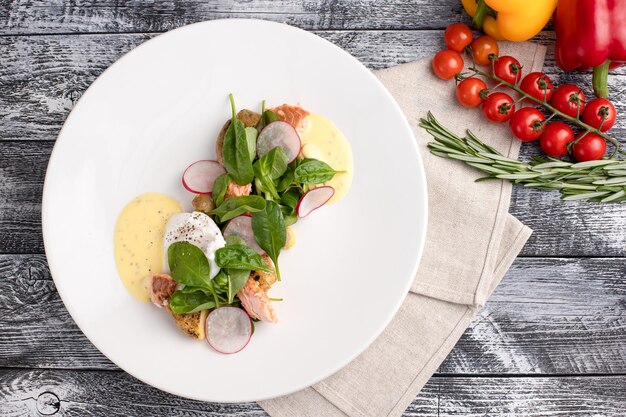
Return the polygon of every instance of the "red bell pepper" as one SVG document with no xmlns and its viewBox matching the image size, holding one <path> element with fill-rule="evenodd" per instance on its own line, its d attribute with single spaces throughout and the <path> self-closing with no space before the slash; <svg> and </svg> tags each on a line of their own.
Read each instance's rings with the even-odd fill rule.
<svg viewBox="0 0 626 417">
<path fill-rule="evenodd" d="M 608 95 L 607 80 L 609 68 L 614 68 L 626 63 L 626 0 L 559 0 L 554 17 L 554 21 L 557 39 L 555 53 L 558 66 L 567 71 L 576 69 L 583 70 L 594 69 L 593 84 L 596 95 L 605 99 Z"/>
</svg>

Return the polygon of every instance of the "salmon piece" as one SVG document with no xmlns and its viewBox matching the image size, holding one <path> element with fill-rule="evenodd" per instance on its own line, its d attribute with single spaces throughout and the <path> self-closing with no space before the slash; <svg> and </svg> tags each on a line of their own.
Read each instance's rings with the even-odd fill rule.
<svg viewBox="0 0 626 417">
<path fill-rule="evenodd" d="M 251 183 L 244 185 L 238 185 L 235 181 L 231 181 L 227 186 L 225 195 L 224 199 L 241 196 L 247 196 L 251 194 L 252 187 Z"/>
<path fill-rule="evenodd" d="M 156 274 L 152 276 L 149 288 L 151 301 L 160 308 L 166 307 L 164 308 L 169 311 L 169 299 L 176 290 L 177 284 L 168 274 Z"/>
<path fill-rule="evenodd" d="M 271 272 L 259 271 L 252 271 L 246 285 L 239 291 L 237 295 L 240 300 L 243 307 L 250 317 L 268 322 L 277 323 L 277 315 L 272 305 L 267 292 L 276 281 L 277 279 L 274 269 L 273 261 L 265 254 L 263 258 L 265 262 L 272 271 Z"/>
<path fill-rule="evenodd" d="M 266 291 L 263 290 L 260 285 L 255 279 L 251 277 L 248 280 L 245 286 L 239 291 L 237 295 L 240 300 L 243 307 L 250 317 L 264 321 L 273 323 L 277 323 L 277 316 Z"/>
<path fill-rule="evenodd" d="M 300 126 L 302 122 L 310 113 L 304 109 L 298 106 L 293 106 L 286 104 L 271 109 L 281 121 L 287 122 L 297 130 Z"/>
</svg>

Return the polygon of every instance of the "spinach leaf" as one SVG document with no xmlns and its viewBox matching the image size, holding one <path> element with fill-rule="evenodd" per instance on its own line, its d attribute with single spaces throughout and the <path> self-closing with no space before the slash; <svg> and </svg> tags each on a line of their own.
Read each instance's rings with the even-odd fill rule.
<svg viewBox="0 0 626 417">
<path fill-rule="evenodd" d="M 283 214 L 278 204 L 272 201 L 267 201 L 265 209 L 254 213 L 252 217 L 252 227 L 255 239 L 259 245 L 270 257 L 275 264 L 277 277 L 280 281 L 280 273 L 278 263 L 278 258 L 281 249 L 285 246 L 286 238 L 286 228 Z"/>
<path fill-rule="evenodd" d="M 196 292 L 203 292 L 203 293 L 208 295 L 212 294 L 212 290 L 210 288 L 204 287 L 200 287 L 187 285 L 183 288 L 176 291 L 184 294 L 188 294 Z"/>
<path fill-rule="evenodd" d="M 317 184 L 326 182 L 332 179 L 338 171 L 333 170 L 329 165 L 321 161 L 314 159 L 306 159 L 299 164 L 294 173 L 296 182 L 306 184 Z"/>
<path fill-rule="evenodd" d="M 290 164 L 288 168 L 284 174 L 279 180 L 276 188 L 279 193 L 286 191 L 294 183 L 295 179 L 295 173 L 294 175 L 295 168 Z"/>
<path fill-rule="evenodd" d="M 194 245 L 188 242 L 175 242 L 168 247 L 168 261 L 171 272 L 172 278 L 179 283 L 186 285 L 202 287 L 209 287 L 210 277 L 210 265 L 207 258 L 201 249 Z"/>
<path fill-rule="evenodd" d="M 268 272 L 272 271 L 267 266 L 260 255 L 251 248 L 246 245 L 230 245 L 218 249 L 215 253 L 215 263 L 222 268 L 228 269 L 245 270 L 262 270 Z"/>
<path fill-rule="evenodd" d="M 245 131 L 247 144 L 250 157 L 250 160 L 253 161 L 256 157 L 256 143 L 258 135 L 257 129 L 253 127 L 245 127 Z"/>
<path fill-rule="evenodd" d="M 301 197 L 301 193 L 297 190 L 292 188 L 282 194 L 281 199 L 281 204 L 295 210 L 297 204 Z"/>
<path fill-rule="evenodd" d="M 288 161 L 283 149 L 279 147 L 275 147 L 265 154 L 255 163 L 261 171 L 267 174 L 272 180 L 280 178 L 286 171 L 288 167 Z"/>
<path fill-rule="evenodd" d="M 290 226 L 296 223 L 297 223 L 298 219 L 297 215 L 294 210 L 292 210 L 281 205 L 281 210 L 283 211 L 283 215 L 285 224 L 285 226 Z M 291 212 L 286 213 L 285 208 L 289 210 L 291 210 Z"/>
<path fill-rule="evenodd" d="M 280 120 L 276 114 L 271 110 L 265 110 L 263 113 L 263 119 L 264 125 Z"/>
<path fill-rule="evenodd" d="M 251 270 L 240 270 L 228 269 L 227 272 L 229 280 L 228 293 L 228 303 L 231 304 L 233 303 L 235 295 L 244 287 L 249 278 Z"/>
<path fill-rule="evenodd" d="M 180 290 L 173 293 L 169 301 L 169 306 L 172 312 L 178 314 L 193 313 L 202 310 L 214 308 L 216 306 L 212 297 L 200 291 L 186 293 Z"/>
<path fill-rule="evenodd" d="M 232 119 L 224 137 L 223 150 L 223 155 L 224 165 L 228 173 L 230 174 L 237 184 L 242 185 L 250 183 L 254 177 L 250 155 L 244 124 L 236 118 L 236 110 L 233 96 L 230 93 L 229 98 L 231 103 Z"/>
<path fill-rule="evenodd" d="M 228 185 L 232 179 L 232 178 L 228 173 L 224 173 L 217 177 L 213 184 L 212 193 L 212 197 L 215 204 L 217 206 L 221 205 L 224 200 Z"/>
<path fill-rule="evenodd" d="M 253 166 L 254 172 L 256 177 L 259 181 L 255 183 L 260 190 L 271 195 L 272 199 L 279 199 L 278 193 L 275 187 L 274 180 L 279 178 L 286 172 L 288 165 L 288 161 L 283 149 L 278 147 L 275 147 L 267 153 L 260 157 L 258 161 Z"/>
<path fill-rule="evenodd" d="M 219 222 L 222 223 L 247 212 L 257 212 L 266 208 L 266 200 L 259 196 L 249 195 L 251 196 L 242 196 L 230 198 L 223 201 L 223 203 L 207 214 L 218 216 Z"/>
</svg>

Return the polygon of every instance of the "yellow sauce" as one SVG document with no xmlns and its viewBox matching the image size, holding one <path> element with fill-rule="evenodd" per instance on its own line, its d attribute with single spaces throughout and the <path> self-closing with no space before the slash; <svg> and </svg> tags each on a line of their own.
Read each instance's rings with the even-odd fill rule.
<svg viewBox="0 0 626 417">
<path fill-rule="evenodd" d="M 307 118 L 300 136 L 302 141 L 302 153 L 305 158 L 314 158 L 322 161 L 328 164 L 336 171 L 344 171 L 346 172 L 336 174 L 332 179 L 324 184 L 334 187 L 335 193 L 329 203 L 335 202 L 343 198 L 348 191 L 352 182 L 353 172 L 353 164 L 352 151 L 349 143 L 341 131 L 328 119 L 322 116 L 314 114 L 310 114 Z"/>
<path fill-rule="evenodd" d="M 118 272 L 126 288 L 135 299 L 146 303 L 150 298 L 146 278 L 153 274 L 162 272 L 163 262 L 163 236 L 166 223 L 171 215 L 182 212 L 182 207 L 174 198 L 158 193 L 147 193 L 138 196 L 128 203 L 119 216 L 116 224 L 114 236 L 114 254 Z"/>
</svg>

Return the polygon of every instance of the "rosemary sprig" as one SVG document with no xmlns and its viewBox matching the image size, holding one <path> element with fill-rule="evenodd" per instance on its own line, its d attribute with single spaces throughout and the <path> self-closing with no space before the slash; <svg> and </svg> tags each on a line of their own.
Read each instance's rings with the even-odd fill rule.
<svg viewBox="0 0 626 417">
<path fill-rule="evenodd" d="M 482 142 L 469 129 L 462 139 L 441 125 L 430 111 L 427 117 L 420 119 L 420 126 L 433 136 L 434 141 L 427 144 L 432 154 L 440 157 L 459 160 L 487 174 L 476 181 L 504 179 L 523 186 L 549 190 L 560 190 L 562 200 L 585 200 L 590 202 L 619 203 L 626 203 L 626 159 L 610 159 L 573 163 L 553 158 L 534 157 L 530 163 L 526 163 L 506 157 L 495 149 Z"/>
</svg>

